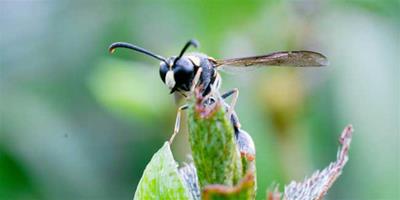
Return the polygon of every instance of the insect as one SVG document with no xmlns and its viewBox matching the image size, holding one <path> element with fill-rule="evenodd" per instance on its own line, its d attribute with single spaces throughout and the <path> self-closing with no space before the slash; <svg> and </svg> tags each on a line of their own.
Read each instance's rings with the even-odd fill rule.
<svg viewBox="0 0 400 200">
<path fill-rule="evenodd" d="M 198 47 L 199 43 L 195 40 L 189 40 L 184 46 L 179 55 L 165 58 L 150 51 L 132 44 L 123 42 L 117 42 L 110 45 L 109 50 L 112 54 L 118 48 L 127 48 L 144 54 L 154 58 L 160 61 L 159 73 L 162 80 L 170 90 L 170 93 L 179 93 L 185 96 L 191 95 L 196 87 L 201 87 L 203 97 L 209 95 L 212 89 L 219 90 L 221 83 L 221 77 L 217 71 L 223 67 L 236 68 L 240 67 L 261 66 L 281 66 L 304 67 L 313 66 L 317 67 L 324 66 L 328 64 L 327 58 L 323 55 L 319 53 L 311 51 L 288 51 L 276 52 L 264 55 L 229 59 L 215 59 L 202 53 L 185 53 L 190 46 Z M 223 99 L 233 96 L 230 105 L 226 105 L 227 110 L 227 116 L 229 116 L 236 132 L 240 133 L 240 123 L 233 109 L 236 103 L 239 93 L 238 89 L 233 89 L 221 95 Z M 187 108 L 187 104 L 178 108 L 174 132 L 170 140 L 171 142 L 179 129 L 181 111 Z M 213 102 L 211 98 L 205 98 L 207 103 Z"/>
</svg>

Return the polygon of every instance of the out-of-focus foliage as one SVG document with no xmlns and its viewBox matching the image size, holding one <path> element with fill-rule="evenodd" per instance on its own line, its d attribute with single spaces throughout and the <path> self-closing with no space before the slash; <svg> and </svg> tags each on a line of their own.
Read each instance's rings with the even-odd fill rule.
<svg viewBox="0 0 400 200">
<path fill-rule="evenodd" d="M 331 199 L 399 199 L 399 193 L 399 86 L 399 4 L 397 0 L 279 1 L 226 2 L 190 1 L 186 2 L 170 1 L 38 1 L 0 1 L 0 8 L 0 105 L 0 199 L 131 199 L 146 164 L 154 153 L 172 133 L 176 109 L 173 98 L 158 77 L 158 61 L 136 53 L 121 50 L 112 55 L 107 52 L 108 44 L 117 41 L 125 41 L 137 44 L 165 56 L 176 55 L 187 40 L 196 37 L 201 43 L 200 51 L 216 58 L 224 58 L 268 53 L 272 51 L 303 49 L 319 51 L 329 58 L 331 66 L 324 68 L 296 69 L 281 68 L 261 69 L 238 74 L 223 73 L 223 92 L 236 86 L 241 90 L 236 109 L 240 117 L 243 128 L 251 134 L 257 148 L 257 169 L 267 172 L 257 175 L 258 188 L 266 188 L 275 180 L 281 187 L 292 179 L 299 180 L 334 159 L 336 133 L 350 121 L 357 129 L 350 155 L 351 159 L 342 175 L 327 195 Z M 189 147 L 185 123 L 172 148 L 179 161 L 186 161 Z M 265 190 L 259 189 L 258 196 L 265 196 Z"/>
<path fill-rule="evenodd" d="M 110 60 L 99 64 L 99 67 L 92 74 L 89 80 L 89 84 L 90 90 L 94 95 L 100 104 L 107 105 L 106 108 L 118 115 L 148 123 L 160 117 L 160 113 L 165 113 L 173 103 L 171 100 L 163 99 L 164 88 L 158 87 L 159 83 L 159 77 L 154 72 L 155 70 L 139 63 L 118 62 L 114 60 Z"/>
</svg>

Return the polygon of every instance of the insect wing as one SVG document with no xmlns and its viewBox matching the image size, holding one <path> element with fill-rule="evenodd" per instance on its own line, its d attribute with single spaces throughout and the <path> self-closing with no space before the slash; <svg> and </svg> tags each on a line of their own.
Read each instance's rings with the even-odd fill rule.
<svg viewBox="0 0 400 200">
<path fill-rule="evenodd" d="M 309 51 L 285 51 L 281 52 L 276 52 L 266 55 L 257 56 L 240 58 L 227 59 L 217 60 L 214 61 L 216 67 L 227 65 L 234 67 L 239 67 L 260 66 L 281 66 L 304 67 L 308 67 L 312 66 L 317 67 L 324 66 L 328 65 L 328 61 L 326 57 L 320 53 Z"/>
</svg>

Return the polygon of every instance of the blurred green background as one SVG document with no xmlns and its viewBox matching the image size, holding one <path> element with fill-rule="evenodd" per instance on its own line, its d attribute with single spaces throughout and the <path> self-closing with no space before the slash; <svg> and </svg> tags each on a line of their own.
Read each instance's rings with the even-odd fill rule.
<svg viewBox="0 0 400 200">
<path fill-rule="evenodd" d="M 167 57 L 178 53 L 189 38 L 197 38 L 201 44 L 200 51 L 216 58 L 225 58 L 263 54 L 273 51 L 303 49 L 319 51 L 330 59 L 330 67 L 301 69 L 285 68 L 265 68 L 243 73 L 223 73 L 223 92 L 236 86 L 241 90 L 236 109 L 244 129 L 253 136 L 257 150 L 258 199 L 263 199 L 267 188 L 274 182 L 282 188 L 292 180 L 301 180 L 317 169 L 322 169 L 336 158 L 337 139 L 345 125 L 352 123 L 355 130 L 349 161 L 343 173 L 328 194 L 328 199 L 399 199 L 399 110 L 400 5 L 397 0 L 285 1 L 219 1 L 212 3 L 205 1 L 65 1 L 32 0 L 16 1 L 1 0 L 0 5 L 0 115 L 0 199 L 131 199 L 146 164 L 172 133 L 176 111 L 174 100 L 159 78 L 158 61 L 124 49 L 111 56 L 107 51 L 108 45 L 116 41 L 125 41 L 139 45 Z M 172 148 L 179 163 L 190 161 L 185 123 Z"/>
</svg>

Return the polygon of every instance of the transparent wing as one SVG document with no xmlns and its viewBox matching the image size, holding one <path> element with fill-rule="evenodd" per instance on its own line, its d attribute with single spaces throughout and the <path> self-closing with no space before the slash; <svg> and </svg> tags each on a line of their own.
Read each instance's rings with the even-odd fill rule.
<svg viewBox="0 0 400 200">
<path fill-rule="evenodd" d="M 325 66 L 329 64 L 327 58 L 323 55 L 319 53 L 310 51 L 285 51 L 281 52 L 275 52 L 270 54 L 258 56 L 240 58 L 226 59 L 214 60 L 215 66 L 217 67 L 224 66 L 224 69 L 232 67 L 244 67 L 246 68 L 250 66 L 281 66 L 304 67 L 316 67 Z"/>
</svg>

